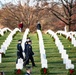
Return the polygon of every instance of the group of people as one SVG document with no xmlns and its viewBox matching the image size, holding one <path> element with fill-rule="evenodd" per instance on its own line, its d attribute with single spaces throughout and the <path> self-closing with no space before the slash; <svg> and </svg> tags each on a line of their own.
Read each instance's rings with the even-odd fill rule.
<svg viewBox="0 0 76 75">
<path fill-rule="evenodd" d="M 17 59 L 16 63 L 17 63 L 19 58 L 22 58 L 24 61 L 23 65 L 25 68 L 28 63 L 29 65 L 29 61 L 30 59 L 32 63 L 32 67 L 36 67 L 33 56 L 34 54 L 34 52 L 32 50 L 32 44 L 31 46 L 32 42 L 29 37 L 28 37 L 24 45 L 25 45 L 25 49 L 23 50 L 21 45 L 22 41 L 23 40 L 18 40 L 17 49 Z M 26 68 L 27 72 L 26 75 L 30 75 L 31 69 L 32 68 Z M 23 55 L 23 51 L 25 54 L 25 58 Z"/>
<path fill-rule="evenodd" d="M 24 45 L 25 46 L 24 51 L 22 48 L 21 43 L 22 45 L 22 40 L 20 40 L 22 39 L 18 40 L 17 49 L 17 59 L 16 63 L 17 63 L 19 58 L 22 58 L 24 62 L 23 65 L 24 67 L 29 64 L 29 60 L 31 60 L 32 64 L 32 67 L 36 67 L 33 56 L 34 54 L 33 50 L 32 49 L 32 44 L 31 46 L 32 42 L 30 38 L 31 37 L 28 37 Z M 31 71 L 31 67 L 27 67 L 26 70 L 27 71 L 26 75 L 30 75 Z M 23 27 L 23 23 L 21 22 L 20 21 L 19 28 L 22 32 Z M 41 30 L 41 25 L 38 21 L 37 25 L 37 29 L 40 30 Z M 25 54 L 25 58 L 23 55 L 23 51 Z"/>
<path fill-rule="evenodd" d="M 21 32 L 23 30 L 23 26 L 24 26 L 23 22 L 20 22 L 20 24 L 18 26 Z M 40 30 L 41 30 L 41 25 L 39 21 L 37 24 L 37 29 Z"/>
<path fill-rule="evenodd" d="M 23 66 L 27 66 L 25 65 L 29 64 L 29 60 L 31 60 L 32 64 L 32 67 L 35 67 L 36 66 L 34 62 L 34 57 L 33 59 L 34 52 L 32 50 L 32 44 L 31 46 L 32 42 L 29 37 L 28 37 L 25 43 L 25 48 L 23 51 L 22 46 L 21 47 L 22 40 L 18 40 L 17 49 L 17 59 L 21 58 L 25 61 L 24 62 Z M 25 55 L 25 57 L 23 57 L 23 52 L 24 51 Z"/>
</svg>

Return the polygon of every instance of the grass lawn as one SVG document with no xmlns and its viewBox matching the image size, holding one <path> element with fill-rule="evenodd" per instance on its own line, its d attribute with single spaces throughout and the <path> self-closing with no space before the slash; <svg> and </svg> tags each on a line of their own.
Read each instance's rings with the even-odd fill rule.
<svg viewBox="0 0 76 75">
<path fill-rule="evenodd" d="M 4 71 L 5 73 L 5 75 L 14 75 L 14 70 L 16 67 L 16 54 L 17 48 L 16 50 L 17 40 L 20 39 L 21 39 L 23 34 L 19 33 L 17 33 L 17 34 L 14 38 L 7 50 L 5 55 L 6 56 L 2 58 L 2 63 L 0 65 L 0 71 Z"/>
<path fill-rule="evenodd" d="M 58 49 L 55 44 L 55 43 L 52 38 L 53 37 L 49 37 L 51 36 L 47 34 L 43 34 L 44 45 L 46 52 L 46 57 L 48 61 L 48 63 L 49 75 L 67 75 L 68 70 L 65 69 L 65 65 L 63 64 L 63 60 L 61 59 L 61 55 L 59 53 Z M 14 71 L 16 67 L 16 56 L 17 58 L 16 51 L 17 51 L 16 47 L 18 39 L 22 39 L 23 35 L 23 33 L 18 32 L 11 43 L 6 52 L 5 57 L 2 58 L 2 63 L 0 63 L 0 71 L 4 71 L 5 73 L 5 75 L 15 75 L 14 72 Z M 32 46 L 34 53 L 34 60 L 37 67 L 32 68 L 32 75 L 42 75 L 40 74 L 41 64 L 40 54 L 39 47 L 39 43 L 38 38 L 36 33 L 30 33 L 28 36 L 31 38 L 32 42 Z M 76 47 L 75 47 L 72 45 L 71 45 L 70 41 L 65 38 L 62 36 L 58 35 L 59 39 L 60 39 L 64 46 L 67 51 L 67 55 L 68 54 L 70 59 L 71 59 L 73 64 L 76 66 Z M 0 35 L 0 41 L 2 43 L 5 39 L 7 36 L 7 34 L 10 34 L 8 33 L 7 32 L 4 36 L 1 36 L 4 37 L 5 37 L 5 38 L 1 38 L 1 37 Z M 25 68 L 23 68 L 23 72 L 25 73 L 26 72 Z M 31 66 L 31 62 L 29 65 Z"/>
<path fill-rule="evenodd" d="M 49 73 L 51 75 L 67 75 L 67 70 L 65 69 L 65 65 L 63 64 L 63 60 L 61 59 L 61 55 L 59 53 L 54 41 L 53 41 L 52 37 L 49 36 L 51 35 L 45 34 L 43 36 L 45 48 L 46 52 L 46 56 L 48 61 L 48 65 Z"/>
<path fill-rule="evenodd" d="M 69 56 L 69 57 L 72 61 L 72 62 L 75 66 L 76 69 L 76 47 L 73 46 L 70 41 L 65 38 L 65 37 L 58 35 L 61 41 L 64 46 L 64 47 L 67 51 L 67 53 Z"/>
</svg>

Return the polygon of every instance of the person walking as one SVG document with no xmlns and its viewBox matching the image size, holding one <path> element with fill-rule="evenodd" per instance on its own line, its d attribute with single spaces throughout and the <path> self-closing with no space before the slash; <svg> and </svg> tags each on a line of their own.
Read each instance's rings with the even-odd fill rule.
<svg viewBox="0 0 76 75">
<path fill-rule="evenodd" d="M 22 40 L 18 40 L 17 49 L 17 61 L 20 57 L 21 58 L 23 59 L 23 55 L 22 52 L 23 52 L 21 44 L 22 42 Z"/>
<path fill-rule="evenodd" d="M 25 47 L 24 52 L 26 56 L 27 50 L 26 49 L 28 42 L 30 39 L 30 37 L 27 37 L 25 44 L 24 43 Z M 28 65 L 29 63 L 29 59 L 27 63 Z M 24 56 L 24 60 L 27 60 L 25 58 Z"/>
<path fill-rule="evenodd" d="M 28 42 L 30 39 L 30 37 L 27 37 L 25 44 L 24 43 L 25 47 L 24 52 L 26 56 L 26 49 Z"/>
<path fill-rule="evenodd" d="M 26 53 L 25 60 L 23 66 L 27 66 L 26 65 L 30 59 L 32 63 L 32 67 L 35 67 L 36 66 L 34 62 L 34 57 L 33 59 L 34 52 L 32 50 L 32 46 L 31 45 L 32 43 L 30 39 L 27 43 L 26 49 Z"/>
</svg>

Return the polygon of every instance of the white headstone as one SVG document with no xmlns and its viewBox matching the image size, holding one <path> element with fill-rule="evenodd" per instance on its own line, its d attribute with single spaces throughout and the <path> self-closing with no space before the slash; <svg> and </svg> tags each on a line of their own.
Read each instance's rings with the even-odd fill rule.
<svg viewBox="0 0 76 75">
<path fill-rule="evenodd" d="M 23 69 L 23 64 L 19 63 L 16 64 L 16 69 Z"/>
<path fill-rule="evenodd" d="M 69 63 L 67 64 L 66 65 L 66 69 L 74 69 L 74 65 Z"/>
<path fill-rule="evenodd" d="M 2 54 L 0 54 L 0 64 L 2 61 Z"/>
<path fill-rule="evenodd" d="M 65 25 L 64 30 L 66 33 L 67 31 L 67 27 Z"/>
<path fill-rule="evenodd" d="M 76 39 L 74 42 L 74 47 L 76 47 Z"/>
<path fill-rule="evenodd" d="M 21 59 L 18 59 L 18 63 L 16 65 L 16 69 L 23 69 L 23 59 L 19 58 Z"/>
<path fill-rule="evenodd" d="M 41 54 L 41 58 L 44 59 L 46 59 L 46 55 L 45 54 Z"/>
<path fill-rule="evenodd" d="M 66 54 L 66 50 L 62 50 L 61 54 L 61 58 L 66 58 L 64 57 L 68 54 Z"/>
<path fill-rule="evenodd" d="M 5 47 L 3 46 L 1 46 L 1 49 L 4 54 L 5 52 Z"/>
<path fill-rule="evenodd" d="M 47 68 L 48 66 L 47 65 L 47 61 L 48 60 L 44 59 L 40 62 L 42 63 L 42 68 Z"/>
</svg>

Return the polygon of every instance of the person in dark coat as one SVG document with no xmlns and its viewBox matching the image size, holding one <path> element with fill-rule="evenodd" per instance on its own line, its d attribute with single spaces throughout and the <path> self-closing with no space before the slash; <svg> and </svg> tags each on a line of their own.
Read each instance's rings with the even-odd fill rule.
<svg viewBox="0 0 76 75">
<path fill-rule="evenodd" d="M 28 42 L 30 39 L 30 37 L 27 37 L 25 44 L 24 54 L 25 53 L 26 55 L 26 49 Z"/>
<path fill-rule="evenodd" d="M 27 60 L 25 60 L 23 65 L 26 66 L 27 62 L 28 64 L 29 58 L 31 60 L 33 68 L 35 65 L 33 56 L 34 54 L 33 50 L 32 52 L 31 40 L 30 39 L 27 43 L 26 50 L 26 55 L 25 59 Z"/>
<path fill-rule="evenodd" d="M 23 27 L 23 22 L 19 22 L 21 23 L 18 25 L 20 30 L 22 31 Z"/>
<path fill-rule="evenodd" d="M 21 44 L 22 42 L 22 40 L 18 40 L 17 49 L 17 60 L 20 58 L 24 59 L 23 58 L 23 56 L 22 52 L 23 52 Z M 16 62 L 17 62 L 17 61 L 16 60 Z"/>
<path fill-rule="evenodd" d="M 31 67 L 26 67 L 26 74 L 24 75 L 31 75 Z"/>
<path fill-rule="evenodd" d="M 27 50 L 26 49 L 28 42 L 30 39 L 30 37 L 27 37 L 25 44 L 25 47 L 24 52 L 26 56 Z M 28 65 L 29 63 L 29 59 L 27 63 Z M 25 58 L 24 60 L 26 60 Z"/>
<path fill-rule="evenodd" d="M 40 30 L 41 30 L 41 25 L 38 21 L 37 25 L 37 29 Z"/>
</svg>

